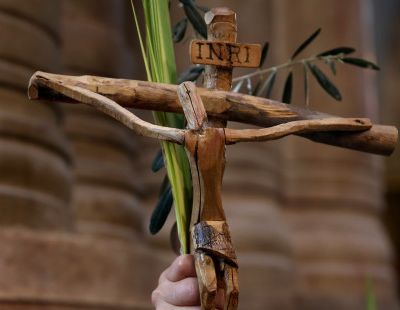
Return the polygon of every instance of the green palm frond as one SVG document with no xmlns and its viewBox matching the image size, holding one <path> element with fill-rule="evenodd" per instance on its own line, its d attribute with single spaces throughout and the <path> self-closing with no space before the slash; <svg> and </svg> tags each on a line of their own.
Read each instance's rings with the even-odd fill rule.
<svg viewBox="0 0 400 310">
<path fill-rule="evenodd" d="M 175 84 L 177 82 L 175 58 L 173 44 L 173 39 L 169 16 L 168 0 L 142 0 L 144 10 L 146 31 L 146 45 L 144 45 L 142 40 L 134 6 L 131 0 L 132 7 L 148 78 L 149 81 Z M 189 249 L 189 226 L 191 211 L 192 189 L 190 170 L 189 164 L 183 147 L 169 142 L 162 142 L 162 147 L 164 159 L 168 177 L 171 185 L 177 222 L 178 233 L 181 245 L 181 253 L 188 253 Z M 164 126 L 180 128 L 184 128 L 184 120 L 182 115 L 172 113 L 156 112 L 152 113 L 157 124 Z"/>
</svg>

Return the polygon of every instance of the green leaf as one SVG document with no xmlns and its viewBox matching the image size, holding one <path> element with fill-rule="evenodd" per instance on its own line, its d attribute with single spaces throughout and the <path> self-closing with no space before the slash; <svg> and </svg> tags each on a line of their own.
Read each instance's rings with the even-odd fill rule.
<svg viewBox="0 0 400 310">
<path fill-rule="evenodd" d="M 271 98 L 271 95 L 274 84 L 276 79 L 277 71 L 275 70 L 273 71 L 272 71 L 270 76 L 269 77 L 269 81 L 268 86 L 267 88 L 265 97 L 267 98 Z"/>
<path fill-rule="evenodd" d="M 240 80 L 232 89 L 232 92 L 239 92 L 244 82 L 244 79 Z M 258 87 L 258 84 L 257 85 Z"/>
<path fill-rule="evenodd" d="M 330 60 L 328 63 L 328 64 L 330 68 L 330 71 L 331 69 L 333 75 L 336 75 L 337 72 L 336 67 L 336 63 L 334 61 Z"/>
<path fill-rule="evenodd" d="M 147 0 L 142 2 L 144 10 L 146 33 L 146 47 L 141 43 L 141 49 L 147 64 L 147 76 L 150 81 L 173 84 L 177 84 L 175 57 L 173 43 L 172 27 L 170 23 L 168 5 L 168 0 Z M 190 238 L 189 227 L 192 202 L 192 187 L 190 169 L 185 150 L 182 146 L 167 142 L 161 142 L 165 164 L 173 196 L 179 238 L 181 243 L 181 250 L 183 255 L 189 253 L 189 242 Z M 153 112 L 156 124 L 163 126 L 179 128 L 184 128 L 184 118 L 180 115 L 172 113 L 158 112 Z M 135 14 L 135 24 L 139 25 Z"/>
<path fill-rule="evenodd" d="M 347 57 L 345 58 L 340 59 L 345 63 L 360 67 L 365 68 L 376 70 L 380 70 L 380 68 L 374 63 L 370 61 L 364 59 Z"/>
<path fill-rule="evenodd" d="M 269 49 L 269 42 L 265 42 L 262 49 L 260 64 L 260 67 L 262 67 L 267 57 Z"/>
<path fill-rule="evenodd" d="M 303 70 L 304 78 L 304 90 L 305 102 L 306 106 L 309 106 L 309 92 L 308 79 L 308 75 L 307 66 L 304 65 L 303 67 L 304 71 Z"/>
<path fill-rule="evenodd" d="M 317 66 L 313 64 L 307 63 L 307 65 L 313 75 L 321 87 L 330 95 L 335 99 L 339 101 L 342 99 L 341 95 L 339 91 L 336 87 L 327 77 Z"/>
<path fill-rule="evenodd" d="M 335 56 L 341 54 L 347 55 L 352 53 L 355 52 L 355 49 L 350 47 L 337 47 L 323 52 L 318 54 L 317 56 L 319 57 L 328 56 Z"/>
<path fill-rule="evenodd" d="M 246 85 L 248 93 L 249 94 L 253 93 L 252 92 L 252 88 L 253 90 L 252 86 L 252 82 L 250 78 L 247 78 L 246 81 Z"/>
<path fill-rule="evenodd" d="M 180 1 L 184 6 L 184 11 L 186 15 L 186 16 L 192 25 L 196 32 L 198 32 L 203 38 L 207 38 L 207 26 L 203 18 L 197 10 L 192 1 L 188 0 L 180 0 Z"/>
<path fill-rule="evenodd" d="M 311 43 L 312 43 L 319 34 L 321 32 L 321 28 L 319 28 L 310 36 L 296 49 L 291 58 L 292 59 L 293 59 L 299 54 Z"/>
<path fill-rule="evenodd" d="M 191 81 L 193 82 L 197 80 L 204 70 L 204 66 L 202 65 L 196 65 L 188 68 L 188 69 L 181 73 L 181 74 L 178 79 L 178 84 L 179 84 L 185 81 Z"/>
<path fill-rule="evenodd" d="M 368 278 L 367 280 L 366 289 L 366 310 L 376 310 L 378 309 L 377 306 L 376 298 L 373 285 L 372 280 Z"/>
<path fill-rule="evenodd" d="M 255 96 L 266 96 L 268 99 L 271 93 L 273 84 L 274 84 L 277 71 L 275 70 L 270 73 L 270 74 L 266 79 L 261 82 L 263 83 L 258 84 L 254 93 Z"/>
<path fill-rule="evenodd" d="M 157 153 L 152 163 L 151 168 L 153 172 L 157 172 L 162 168 L 164 167 L 164 161 L 163 156 L 161 148 Z"/>
<path fill-rule="evenodd" d="M 172 190 L 170 185 L 164 192 L 161 196 L 151 216 L 149 228 L 151 234 L 155 234 L 158 233 L 165 223 L 168 216 L 171 210 L 173 201 Z"/>
<path fill-rule="evenodd" d="M 173 41 L 176 43 L 180 42 L 184 37 L 186 32 L 188 22 L 187 18 L 183 18 L 183 19 L 178 22 L 177 22 L 173 28 Z"/>
<path fill-rule="evenodd" d="M 282 98 L 282 102 L 289 104 L 291 103 L 292 90 L 293 86 L 293 72 L 290 72 L 287 77 L 284 85 L 284 89 Z"/>
<path fill-rule="evenodd" d="M 178 1 L 184 5 L 194 5 L 193 0 L 180 0 Z"/>
</svg>

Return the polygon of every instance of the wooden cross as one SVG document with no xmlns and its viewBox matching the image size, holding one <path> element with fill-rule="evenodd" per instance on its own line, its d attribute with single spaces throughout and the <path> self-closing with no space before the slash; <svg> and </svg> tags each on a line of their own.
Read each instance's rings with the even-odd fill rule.
<svg viewBox="0 0 400 310">
<path fill-rule="evenodd" d="M 237 66 L 254 66 L 259 63 L 260 49 L 259 45 L 236 44 L 236 20 L 235 13 L 225 8 L 217 8 L 206 14 L 205 18 L 208 25 L 208 41 L 193 40 L 191 47 L 192 62 L 206 64 L 205 77 L 205 86 L 209 89 L 197 89 L 193 83 L 185 82 L 178 86 L 138 81 L 121 80 L 90 76 L 76 77 L 37 72 L 31 79 L 29 87 L 29 98 L 34 99 L 51 99 L 59 101 L 70 101 L 88 104 L 113 117 L 139 134 L 148 137 L 184 145 L 188 155 L 191 169 L 193 185 L 193 203 L 191 223 L 191 251 L 194 255 L 203 309 L 215 309 L 215 298 L 218 290 L 222 289 L 225 294 L 225 309 L 237 309 L 239 292 L 236 255 L 231 241 L 221 199 L 221 186 L 225 163 L 225 145 L 249 141 L 264 141 L 278 139 L 293 133 L 316 141 L 374 153 L 388 155 L 393 151 L 397 141 L 397 129 L 389 126 L 374 125 L 367 119 L 333 117 L 325 114 L 297 109 L 265 99 L 227 92 L 231 87 L 232 67 Z M 187 121 L 187 129 L 166 128 L 143 121 L 122 106 L 153 110 L 184 113 Z M 266 128 L 240 130 L 225 128 L 227 120 L 232 120 L 266 126 Z"/>
</svg>

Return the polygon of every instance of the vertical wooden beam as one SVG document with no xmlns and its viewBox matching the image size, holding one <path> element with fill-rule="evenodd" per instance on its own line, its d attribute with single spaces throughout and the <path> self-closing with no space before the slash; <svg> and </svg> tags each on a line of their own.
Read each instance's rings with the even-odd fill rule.
<svg viewBox="0 0 400 310">
<path fill-rule="evenodd" d="M 229 9 L 224 7 L 217 7 L 219 8 L 214 8 L 205 14 L 205 19 L 208 31 L 208 41 L 215 41 L 236 42 L 237 36 L 236 13 Z M 227 91 L 231 89 L 232 83 L 232 68 L 224 68 L 211 65 L 206 65 L 205 68 L 204 83 L 204 87 L 212 89 L 226 90 Z M 210 118 L 210 127 L 226 127 L 226 121 L 218 120 L 214 118 Z"/>
</svg>

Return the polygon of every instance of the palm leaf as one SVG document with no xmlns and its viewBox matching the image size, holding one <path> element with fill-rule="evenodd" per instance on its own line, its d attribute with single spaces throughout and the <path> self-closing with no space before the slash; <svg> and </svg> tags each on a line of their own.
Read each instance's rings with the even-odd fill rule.
<svg viewBox="0 0 400 310">
<path fill-rule="evenodd" d="M 157 153 L 153 160 L 151 167 L 151 168 L 153 172 L 157 172 L 162 168 L 164 167 L 164 161 L 163 156 L 161 148 Z"/>
<path fill-rule="evenodd" d="M 376 298 L 373 286 L 372 280 L 369 278 L 367 279 L 366 288 L 366 310 L 376 310 L 378 309 L 377 306 Z"/>
<path fill-rule="evenodd" d="M 141 41 L 141 47 L 144 60 L 147 64 L 146 68 L 148 80 L 157 82 L 170 83 L 177 83 L 175 58 L 173 46 L 171 26 L 169 16 L 168 0 L 142 0 L 144 11 L 146 30 L 146 49 Z M 186 155 L 183 147 L 167 142 L 161 142 L 165 163 L 173 197 L 177 222 L 178 233 L 181 245 L 181 249 L 182 253 L 188 253 L 189 235 L 189 226 L 191 207 L 192 188 L 191 182 L 190 169 Z M 163 126 L 183 128 L 184 124 L 184 120 L 182 116 L 177 114 L 160 112 L 153 112 L 156 123 Z M 138 21 L 134 12 L 135 22 L 138 29 Z"/>
<path fill-rule="evenodd" d="M 172 193 L 171 186 L 168 186 L 164 192 L 162 194 L 152 214 L 150 221 L 149 229 L 152 235 L 158 233 L 165 223 L 168 216 L 171 210 L 173 202 L 173 198 Z"/>
</svg>

